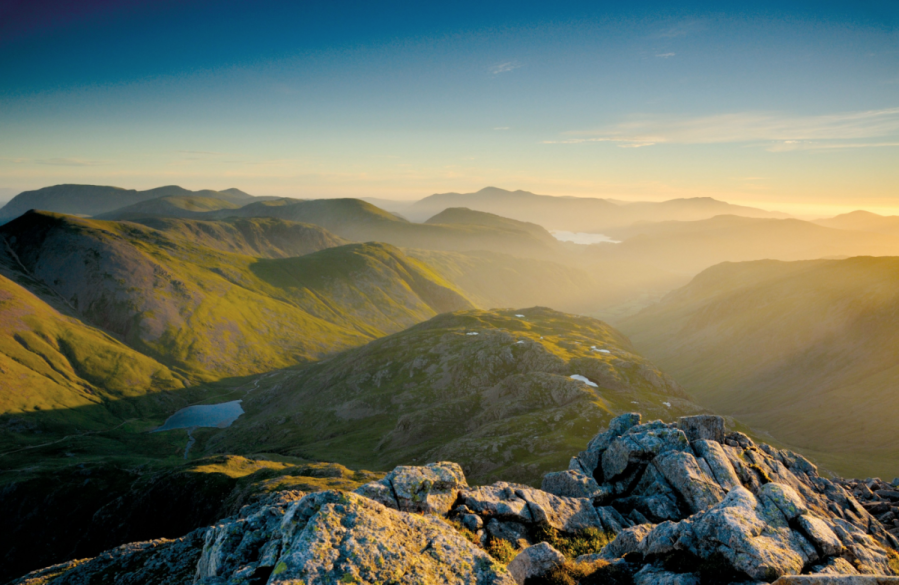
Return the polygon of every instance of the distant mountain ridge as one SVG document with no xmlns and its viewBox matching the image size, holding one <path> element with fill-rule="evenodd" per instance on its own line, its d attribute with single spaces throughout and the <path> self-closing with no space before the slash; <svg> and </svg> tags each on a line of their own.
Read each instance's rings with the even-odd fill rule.
<svg viewBox="0 0 899 585">
<path fill-rule="evenodd" d="M 220 191 L 209 190 L 191 191 L 178 186 L 167 186 L 141 191 L 109 186 L 63 184 L 20 193 L 0 209 L 0 222 L 8 221 L 32 209 L 86 216 L 93 216 L 109 212 L 145 201 L 165 197 L 200 197 L 244 204 L 254 200 L 253 196 L 233 188 Z"/>
<path fill-rule="evenodd" d="M 839 215 L 831 218 L 815 220 L 814 223 L 827 227 L 849 230 L 873 232 L 894 235 L 899 235 L 899 216 L 884 216 L 862 210 L 858 210 L 848 213 Z"/>
<path fill-rule="evenodd" d="M 532 222 L 554 230 L 594 232 L 630 225 L 638 221 L 685 220 L 705 219 L 715 215 L 730 214 L 752 217 L 785 218 L 788 214 L 735 205 L 707 197 L 671 200 L 662 202 L 629 202 L 625 205 L 603 198 L 539 195 L 526 191 L 509 191 L 494 187 L 487 187 L 475 193 L 445 193 L 432 195 L 413 204 L 406 213 L 410 219 L 419 220 L 448 208 L 461 207 L 487 212 L 522 221 Z"/>
</svg>

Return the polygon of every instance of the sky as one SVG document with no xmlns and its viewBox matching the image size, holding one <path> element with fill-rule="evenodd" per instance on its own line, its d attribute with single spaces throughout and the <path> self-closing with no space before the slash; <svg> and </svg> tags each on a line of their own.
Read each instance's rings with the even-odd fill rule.
<svg viewBox="0 0 899 585">
<path fill-rule="evenodd" d="M 0 0 L 0 201 L 20 191 L 61 183 L 92 183 L 142 189 L 174 183 L 191 189 L 236 187 L 256 195 L 416 199 L 438 192 L 471 192 L 489 185 L 549 194 L 652 200 L 705 196 L 799 214 L 832 214 L 859 208 L 899 214 L 899 4 L 894 2 L 714 3 L 630 2 L 285 2 L 130 0 Z"/>
</svg>

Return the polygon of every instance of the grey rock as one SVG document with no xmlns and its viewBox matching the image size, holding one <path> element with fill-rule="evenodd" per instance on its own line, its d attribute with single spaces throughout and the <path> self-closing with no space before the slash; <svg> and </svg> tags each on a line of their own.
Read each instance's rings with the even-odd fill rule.
<svg viewBox="0 0 899 585">
<path fill-rule="evenodd" d="M 478 516 L 474 514 L 465 514 L 460 517 L 460 521 L 463 526 L 467 529 L 473 532 L 476 532 L 482 529 L 484 525 L 483 520 Z"/>
<path fill-rule="evenodd" d="M 468 487 L 463 471 L 457 463 L 449 462 L 439 462 L 421 466 L 399 466 L 385 476 L 384 481 L 391 485 L 397 501 L 398 509 L 402 511 L 445 515 L 451 508 L 457 498 L 460 491 Z"/>
<path fill-rule="evenodd" d="M 773 583 L 776 585 L 895 585 L 899 584 L 899 577 L 891 577 L 879 575 L 838 575 L 826 574 L 824 575 L 795 575 L 782 577 Z"/>
<path fill-rule="evenodd" d="M 662 568 L 651 565 L 646 565 L 633 576 L 634 585 L 700 585 L 700 579 L 698 575 L 690 573 L 686 574 L 678 574 L 667 571 Z"/>
<path fill-rule="evenodd" d="M 793 520 L 803 514 L 807 513 L 808 509 L 803 499 L 790 487 L 785 485 L 774 483 L 770 483 L 763 486 L 758 490 L 758 494 L 761 498 L 769 501 L 774 504 L 788 521 Z"/>
<path fill-rule="evenodd" d="M 389 482 L 382 479 L 382 480 L 367 483 L 354 490 L 354 493 L 358 494 L 370 499 L 378 502 L 387 507 L 394 509 L 399 509 L 399 505 L 394 494 L 393 489 Z"/>
<path fill-rule="evenodd" d="M 725 492 L 742 485 L 738 476 L 726 454 L 720 442 L 705 440 L 697 440 L 690 443 L 693 449 L 707 464 L 713 477 Z"/>
<path fill-rule="evenodd" d="M 562 497 L 531 488 L 520 488 L 515 491 L 517 496 L 527 502 L 533 521 L 539 524 L 544 523 L 564 532 L 573 533 L 589 528 L 602 528 L 603 525 L 590 498 L 572 498 Z"/>
<path fill-rule="evenodd" d="M 516 489 L 524 486 L 517 486 L 503 482 L 498 482 L 491 485 L 468 489 L 462 492 L 463 501 L 473 512 L 484 517 L 491 517 L 527 523 L 533 523 L 534 520 L 526 501 L 515 493 Z"/>
<path fill-rule="evenodd" d="M 797 517 L 797 522 L 800 529 L 809 540 L 816 547 L 820 554 L 826 557 L 840 554 L 843 549 L 841 541 L 830 527 L 827 522 L 810 514 L 803 514 Z"/>
<path fill-rule="evenodd" d="M 604 530 L 617 534 L 631 525 L 619 512 L 610 506 L 597 506 L 595 510 L 602 524 Z"/>
<path fill-rule="evenodd" d="M 486 531 L 491 537 L 507 541 L 518 547 L 523 546 L 528 546 L 530 543 L 528 536 L 528 527 L 521 523 L 511 521 L 503 522 L 493 518 L 488 521 L 486 525 Z"/>
<path fill-rule="evenodd" d="M 294 583 L 379 582 L 462 584 L 467 583 L 488 583 L 510 585 L 513 581 L 506 571 L 482 550 L 468 541 L 443 520 L 435 516 L 399 512 L 356 494 L 330 491 L 311 495 L 292 505 L 282 524 L 281 552 L 268 583 L 272 585 Z"/>
<path fill-rule="evenodd" d="M 633 427 L 640 424 L 642 418 L 640 413 L 627 413 L 618 416 L 610 421 L 608 429 L 597 434 L 588 444 L 588 451 L 602 451 L 608 448 L 612 441 Z"/>
<path fill-rule="evenodd" d="M 565 556 L 546 542 L 527 547 L 517 555 L 507 566 L 508 571 L 517 584 L 523 585 L 527 579 L 544 576 L 563 565 L 565 561 Z"/>
<path fill-rule="evenodd" d="M 686 436 L 682 431 L 664 426 L 660 428 L 651 424 L 633 428 L 627 433 L 612 441 L 609 447 L 602 455 L 602 470 L 607 481 L 620 476 L 633 463 L 650 461 L 658 455 L 671 451 L 687 451 L 690 447 Z"/>
<path fill-rule="evenodd" d="M 114 576 L 116 585 L 145 585 L 149 584 L 148 575 L 154 575 L 151 585 L 179 585 L 192 582 L 200 553 L 206 529 L 200 529 L 176 540 L 162 539 L 126 544 L 104 552 L 92 559 L 82 559 L 56 565 L 32 572 L 12 582 L 11 585 L 92 585 Z"/>
<path fill-rule="evenodd" d="M 600 553 L 600 558 L 608 560 L 624 557 L 626 554 L 638 552 L 642 552 L 641 545 L 643 541 L 653 530 L 653 525 L 647 524 L 642 524 L 625 529 L 620 532 L 613 541 L 604 547 Z"/>
<path fill-rule="evenodd" d="M 725 438 L 725 422 L 723 417 L 712 415 L 696 415 L 694 416 L 682 417 L 678 419 L 678 427 L 683 430 L 687 437 L 691 442 L 701 440 L 714 441 L 720 443 L 724 442 Z"/>
<path fill-rule="evenodd" d="M 820 565 L 813 566 L 810 572 L 814 574 L 833 575 L 859 575 L 858 571 L 847 561 L 840 557 L 829 558 L 827 562 Z"/>
<path fill-rule="evenodd" d="M 703 470 L 693 455 L 682 451 L 671 451 L 660 455 L 653 460 L 652 465 L 663 475 L 666 480 L 683 498 L 693 513 L 707 509 L 721 501 L 725 495 L 718 483 Z"/>
<path fill-rule="evenodd" d="M 607 491 L 602 489 L 593 477 L 589 477 L 581 472 L 574 471 L 569 469 L 569 470 L 558 472 L 551 472 L 544 475 L 541 485 L 541 489 L 546 492 L 561 496 L 574 497 L 606 497 Z"/>
<path fill-rule="evenodd" d="M 693 521 L 694 546 L 691 552 L 705 559 L 719 553 L 736 569 L 755 579 L 770 581 L 787 574 L 798 574 L 810 559 L 807 548 L 789 528 L 777 508 L 772 509 L 779 515 L 772 517 L 751 492 L 743 488 L 734 488 L 721 503 L 695 517 Z"/>
</svg>

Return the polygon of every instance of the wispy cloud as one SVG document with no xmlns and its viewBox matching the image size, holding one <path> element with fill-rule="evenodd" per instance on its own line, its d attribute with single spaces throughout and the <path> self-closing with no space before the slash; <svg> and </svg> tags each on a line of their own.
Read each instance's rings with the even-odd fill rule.
<svg viewBox="0 0 899 585">
<path fill-rule="evenodd" d="M 7 158 L 8 161 L 19 164 L 33 164 L 55 166 L 69 166 L 78 167 L 97 166 L 109 164 L 109 161 L 93 160 L 78 158 Z"/>
<path fill-rule="evenodd" d="M 667 53 L 656 54 L 655 56 L 660 58 L 667 59 L 676 55 L 675 54 L 674 52 L 669 52 Z"/>
<path fill-rule="evenodd" d="M 645 146 L 653 144 L 686 144 L 759 143 L 773 151 L 849 148 L 870 148 L 896 145 L 895 139 L 899 136 L 899 108 L 884 109 L 811 116 L 799 116 L 775 113 L 751 112 L 695 117 L 642 116 L 595 130 L 566 132 L 568 138 L 544 141 L 550 143 L 617 142 L 624 147 Z"/>
<path fill-rule="evenodd" d="M 693 19 L 695 20 L 687 20 L 676 24 L 668 28 L 664 29 L 653 35 L 657 38 L 676 38 L 690 35 L 708 28 L 706 21 Z"/>
<path fill-rule="evenodd" d="M 519 63 L 511 61 L 495 65 L 490 68 L 490 72 L 495 75 L 511 71 L 521 67 Z"/>
</svg>

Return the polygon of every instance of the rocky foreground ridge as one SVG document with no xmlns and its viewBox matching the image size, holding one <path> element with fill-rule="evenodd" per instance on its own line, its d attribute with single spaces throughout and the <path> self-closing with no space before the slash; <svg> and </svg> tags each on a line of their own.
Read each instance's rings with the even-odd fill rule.
<svg viewBox="0 0 899 585">
<path fill-rule="evenodd" d="M 896 528 L 877 519 L 868 510 L 892 511 L 896 487 L 876 481 L 841 484 L 819 476 L 816 467 L 798 454 L 755 443 L 742 433 L 727 433 L 722 418 L 713 416 L 682 417 L 677 423 L 641 422 L 639 413 L 620 415 L 572 460 L 568 470 L 546 474 L 541 489 L 502 482 L 471 488 L 458 464 L 443 461 L 419 467 L 397 467 L 384 478 L 352 492 L 330 491 L 311 493 L 284 490 L 243 508 L 239 514 L 175 540 L 163 539 L 120 546 L 95 557 L 46 568 L 20 578 L 14 584 L 223 584 L 452 583 L 501 584 L 586 583 L 695 585 L 713 583 L 899 583 Z M 853 493 L 867 496 L 866 488 L 873 498 L 862 505 Z"/>
</svg>

